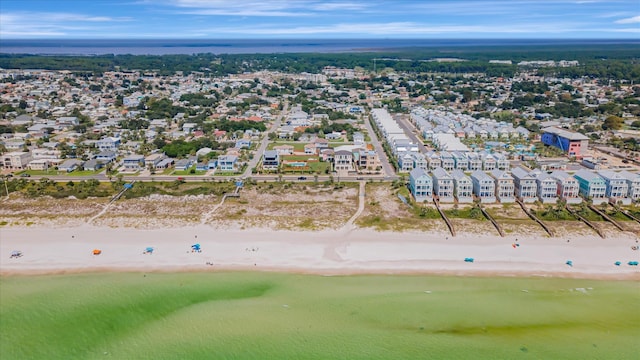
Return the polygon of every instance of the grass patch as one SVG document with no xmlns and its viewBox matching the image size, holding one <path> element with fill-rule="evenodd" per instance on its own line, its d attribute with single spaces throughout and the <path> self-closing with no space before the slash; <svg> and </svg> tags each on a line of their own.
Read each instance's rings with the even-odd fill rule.
<svg viewBox="0 0 640 360">
<path fill-rule="evenodd" d="M 133 274 L 96 274 L 0 278 L 0 317 L 0 359 L 86 359 L 97 358 L 136 359 L 345 359 L 423 359 L 428 348 L 428 357 L 449 359 L 544 358 L 549 359 L 634 358 L 640 349 L 637 340 L 639 327 L 637 309 L 640 296 L 636 283 L 572 279 L 431 277 L 427 276 L 343 276 L 331 277 L 261 273 L 209 273 Z"/>
</svg>

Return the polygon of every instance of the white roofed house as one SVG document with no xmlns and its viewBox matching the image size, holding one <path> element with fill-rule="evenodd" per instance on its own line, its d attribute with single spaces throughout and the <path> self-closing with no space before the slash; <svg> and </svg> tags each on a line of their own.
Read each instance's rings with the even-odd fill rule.
<svg viewBox="0 0 640 360">
<path fill-rule="evenodd" d="M 474 195 L 478 197 L 482 203 L 492 203 L 496 202 L 496 198 L 495 193 L 496 190 L 495 179 L 488 175 L 484 172 L 480 170 L 477 170 L 471 173 L 471 178 L 473 186 L 473 191 Z"/>
<path fill-rule="evenodd" d="M 411 152 L 411 155 L 413 159 L 414 163 L 414 168 L 421 168 L 427 170 L 428 168 L 428 164 L 427 160 L 424 155 L 424 154 L 417 152 Z"/>
<path fill-rule="evenodd" d="M 415 168 L 414 158 L 410 152 L 403 152 L 398 154 L 398 162 L 399 172 L 409 172 Z"/>
<path fill-rule="evenodd" d="M 121 143 L 121 139 L 120 138 L 110 137 L 106 137 L 96 142 L 96 147 L 101 151 L 117 151 L 117 150 Z"/>
<path fill-rule="evenodd" d="M 452 176 L 442 167 L 435 168 L 432 173 L 433 175 L 433 187 L 434 195 L 437 196 L 439 201 L 444 202 L 454 202 L 454 185 Z"/>
<path fill-rule="evenodd" d="M 499 169 L 495 169 L 489 174 L 495 179 L 496 191 L 496 196 L 501 203 L 511 203 L 515 202 L 515 189 L 514 180 L 512 176 L 507 172 Z"/>
<path fill-rule="evenodd" d="M 441 167 L 445 170 L 449 171 L 454 169 L 455 167 L 455 160 L 451 153 L 444 151 L 440 151 L 440 155 L 442 162 Z"/>
<path fill-rule="evenodd" d="M 532 175 L 531 172 L 521 167 L 516 167 L 518 168 L 513 169 L 511 173 L 514 179 L 515 193 L 518 199 L 525 203 L 531 203 L 536 201 L 537 197 L 537 182 L 535 176 Z M 554 183 L 555 186 L 555 180 Z"/>
<path fill-rule="evenodd" d="M 575 179 L 578 181 L 580 193 L 584 198 L 591 199 L 593 204 L 596 205 L 607 202 L 606 195 L 606 184 L 604 179 L 596 173 L 585 169 L 581 169 L 574 174 Z"/>
<path fill-rule="evenodd" d="M 538 196 L 541 202 L 545 204 L 553 203 L 557 202 L 558 196 L 558 185 L 556 179 L 552 175 L 541 171 L 537 171 L 533 173 L 536 177 Z"/>
<path fill-rule="evenodd" d="M 438 167 L 442 167 L 442 160 L 439 154 L 433 151 L 426 154 L 426 157 L 428 161 L 429 167 L 432 170 Z"/>
<path fill-rule="evenodd" d="M 628 185 L 627 181 L 625 177 L 619 173 L 608 170 L 601 170 L 597 173 L 604 179 L 606 186 L 606 197 L 608 197 L 610 202 L 615 203 L 619 202 L 625 205 L 631 204 L 631 200 L 628 196 Z"/>
<path fill-rule="evenodd" d="M 625 170 L 620 172 L 620 175 L 624 177 L 627 182 L 628 190 L 628 197 L 631 201 L 636 202 L 640 199 L 640 174 L 636 173 L 632 173 Z"/>
<path fill-rule="evenodd" d="M 504 154 L 500 153 L 494 153 L 492 155 L 496 161 L 496 168 L 503 170 L 509 170 L 510 168 L 510 162 L 508 158 Z"/>
<path fill-rule="evenodd" d="M 557 188 L 557 194 L 568 204 L 578 204 L 582 202 L 582 198 L 580 196 L 580 189 L 578 181 L 571 175 L 564 171 L 560 170 L 557 170 L 551 173 L 551 177 L 556 180 Z"/>
<path fill-rule="evenodd" d="M 15 170 L 19 170 L 26 169 L 28 163 L 32 160 L 31 153 L 27 152 L 10 152 L 2 154 L 2 166 L 6 169 Z"/>
<path fill-rule="evenodd" d="M 464 154 L 460 152 L 454 152 L 453 151 L 452 156 L 454 160 L 454 168 L 456 169 L 463 170 L 467 170 L 469 164 L 468 160 Z"/>
<path fill-rule="evenodd" d="M 433 195 L 433 182 L 431 177 L 427 173 L 424 169 L 416 168 L 410 172 L 409 177 L 409 188 L 411 192 L 414 197 L 416 202 L 422 202 L 431 200 Z"/>
<path fill-rule="evenodd" d="M 487 153 L 481 153 L 482 165 L 482 169 L 485 171 L 493 171 L 497 166 L 497 162 L 493 154 Z"/>
<path fill-rule="evenodd" d="M 334 153 L 334 170 L 337 172 L 349 172 L 354 171 L 353 155 L 351 151 L 345 150 L 339 150 Z"/>
<path fill-rule="evenodd" d="M 464 174 L 464 172 L 460 170 L 452 170 L 451 176 L 453 180 L 454 186 L 454 193 L 455 197 L 459 203 L 473 203 L 473 186 L 471 178 Z"/>
<path fill-rule="evenodd" d="M 134 154 L 128 156 L 124 158 L 122 163 L 125 171 L 132 172 L 134 172 L 139 171 L 143 169 L 145 160 L 143 155 Z"/>
<path fill-rule="evenodd" d="M 467 153 L 465 154 L 468 160 L 468 169 L 469 171 L 482 170 L 482 165 L 483 163 L 481 158 L 479 154 L 477 153 Z"/>
</svg>

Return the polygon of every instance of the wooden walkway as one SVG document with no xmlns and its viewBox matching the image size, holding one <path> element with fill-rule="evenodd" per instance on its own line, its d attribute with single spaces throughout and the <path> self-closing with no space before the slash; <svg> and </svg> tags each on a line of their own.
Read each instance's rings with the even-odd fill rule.
<svg viewBox="0 0 640 360">
<path fill-rule="evenodd" d="M 439 200 L 435 197 L 434 196 L 433 201 L 438 211 L 445 222 L 451 234 L 455 237 L 456 235 L 455 229 L 454 229 L 453 225 L 444 212 L 440 207 L 439 202 Z"/>
<path fill-rule="evenodd" d="M 519 199 L 516 199 L 516 201 L 520 206 L 525 213 L 533 220 L 541 226 L 549 235 L 549 236 L 554 237 L 555 235 L 553 232 L 547 225 L 528 209 L 526 207 L 523 202 Z"/>
<path fill-rule="evenodd" d="M 485 209 L 479 204 L 480 205 L 478 205 L 482 213 L 485 217 L 486 218 L 491 221 L 491 222 L 497 230 L 501 237 L 505 237 L 505 234 L 503 230 L 499 224 L 495 221 Z"/>
<path fill-rule="evenodd" d="M 601 229 L 582 216 L 580 215 L 568 205 L 566 205 L 566 209 L 574 216 L 585 223 L 586 224 L 594 230 L 601 238 L 605 238 L 605 236 Z"/>
</svg>

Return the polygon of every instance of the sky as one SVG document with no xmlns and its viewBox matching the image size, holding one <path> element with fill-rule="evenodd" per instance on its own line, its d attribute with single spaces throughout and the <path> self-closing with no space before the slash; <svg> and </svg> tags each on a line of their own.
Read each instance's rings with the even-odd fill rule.
<svg viewBox="0 0 640 360">
<path fill-rule="evenodd" d="M 410 39 L 467 39 L 471 38 L 502 39 L 640 39 L 640 0 L 361 0 L 85 0 L 0 0 L 0 39 L 275 39 L 385 39 L 389 38 Z"/>
</svg>

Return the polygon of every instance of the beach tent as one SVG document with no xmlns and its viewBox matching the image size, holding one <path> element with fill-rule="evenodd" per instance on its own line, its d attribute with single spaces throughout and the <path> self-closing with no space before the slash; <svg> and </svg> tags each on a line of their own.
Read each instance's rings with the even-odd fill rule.
<svg viewBox="0 0 640 360">
<path fill-rule="evenodd" d="M 639 262 L 637 261 L 629 261 L 628 264 L 630 266 L 638 266 L 639 264 Z"/>
<path fill-rule="evenodd" d="M 621 262 L 619 261 L 617 261 L 613 264 L 616 266 L 620 266 L 621 264 Z"/>
<path fill-rule="evenodd" d="M 92 253 L 94 255 L 99 255 L 101 254 L 101 250 L 99 249 L 94 249 Z"/>
<path fill-rule="evenodd" d="M 196 252 L 200 252 L 201 250 L 201 245 L 198 243 L 191 245 L 192 251 Z"/>
<path fill-rule="evenodd" d="M 573 262 L 571 260 L 567 260 L 569 261 L 566 261 L 566 265 L 571 266 L 573 265 Z"/>
<path fill-rule="evenodd" d="M 154 248 L 152 247 L 147 247 L 144 252 L 146 254 L 152 254 L 154 250 Z"/>
<path fill-rule="evenodd" d="M 474 262 L 474 258 L 465 258 L 464 261 L 467 262 Z"/>
</svg>

